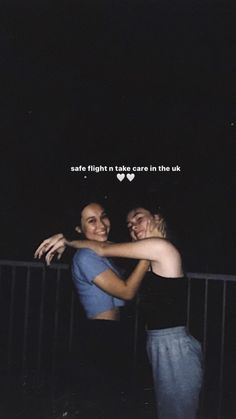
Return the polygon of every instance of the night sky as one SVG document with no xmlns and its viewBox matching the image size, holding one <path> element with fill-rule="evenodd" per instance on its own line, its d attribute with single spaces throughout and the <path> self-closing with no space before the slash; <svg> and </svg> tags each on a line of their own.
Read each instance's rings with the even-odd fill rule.
<svg viewBox="0 0 236 419">
<path fill-rule="evenodd" d="M 66 1 L 50 5 L 45 1 L 1 1 L 0 25 L 1 75 L 0 175 L 1 183 L 1 228 L 0 259 L 33 261 L 33 252 L 40 240 L 57 231 L 65 231 L 70 225 L 71 212 L 85 195 L 94 191 L 111 203 L 114 221 L 113 240 L 125 237 L 123 210 L 128 199 L 148 194 L 165 209 L 177 235 L 187 269 L 194 272 L 235 273 L 235 248 L 236 178 L 235 174 L 236 142 L 236 57 L 235 50 L 236 28 L 236 6 L 226 1 L 122 0 L 110 1 Z M 120 183 L 116 176 L 118 172 L 96 173 L 71 172 L 69 168 L 80 165 L 115 166 L 180 166 L 181 172 L 137 173 L 132 182 L 126 178 Z"/>
</svg>

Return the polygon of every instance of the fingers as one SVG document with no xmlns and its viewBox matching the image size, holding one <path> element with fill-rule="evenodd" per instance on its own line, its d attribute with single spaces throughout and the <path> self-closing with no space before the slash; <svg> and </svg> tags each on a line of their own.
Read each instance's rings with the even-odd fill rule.
<svg viewBox="0 0 236 419">
<path fill-rule="evenodd" d="M 63 253 L 65 249 L 65 247 L 60 247 L 60 248 L 56 250 L 52 249 L 48 252 L 45 258 L 46 264 L 49 266 L 52 260 L 56 253 L 58 253 L 57 256 L 57 260 L 60 260 Z"/>
<path fill-rule="evenodd" d="M 132 230 L 130 234 L 132 241 L 137 241 L 136 235 L 135 234 L 133 230 Z"/>
<path fill-rule="evenodd" d="M 62 255 L 64 252 L 66 248 L 67 247 L 63 246 L 62 247 L 58 249 L 57 254 L 58 252 L 57 259 L 58 260 L 60 260 L 62 256 Z"/>
<path fill-rule="evenodd" d="M 37 258 L 41 258 L 42 254 L 44 254 L 45 253 L 48 246 L 48 239 L 44 240 L 36 250 L 34 254 L 34 257 Z"/>
<path fill-rule="evenodd" d="M 60 240 L 52 247 L 51 248 L 47 253 L 45 259 L 47 265 L 51 265 L 50 264 L 55 254 L 59 254 L 57 256 L 58 261 L 60 259 L 65 249 L 64 242 L 63 238 L 62 240 Z"/>
<path fill-rule="evenodd" d="M 39 259 L 55 245 L 55 243 L 56 243 L 64 237 L 63 234 L 59 233 L 49 238 L 44 240 L 36 250 L 34 254 L 34 258 L 39 258 Z"/>
<path fill-rule="evenodd" d="M 150 219 L 148 220 L 147 221 L 145 233 L 145 238 L 149 238 L 155 235 L 156 229 L 157 229 L 157 225 L 155 221 L 155 220 Z"/>
<path fill-rule="evenodd" d="M 154 232 L 156 227 L 156 224 L 154 220 L 149 220 L 149 223 L 148 230 L 151 236 Z"/>
<path fill-rule="evenodd" d="M 147 220 L 147 222 L 145 232 L 145 238 L 151 237 L 150 236 L 151 231 L 150 233 L 151 220 Z"/>
<path fill-rule="evenodd" d="M 56 253 L 51 251 L 49 252 L 48 252 L 45 258 L 46 264 L 49 266 L 55 254 Z"/>
</svg>

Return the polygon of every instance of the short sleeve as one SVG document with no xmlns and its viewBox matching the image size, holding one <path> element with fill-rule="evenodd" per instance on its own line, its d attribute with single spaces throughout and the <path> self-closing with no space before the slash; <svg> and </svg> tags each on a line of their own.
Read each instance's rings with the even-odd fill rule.
<svg viewBox="0 0 236 419">
<path fill-rule="evenodd" d="M 73 260 L 73 270 L 76 277 L 77 275 L 90 283 L 101 273 L 111 268 L 110 267 L 107 262 L 106 259 L 96 254 L 93 250 L 89 249 L 81 249 L 75 253 Z"/>
</svg>

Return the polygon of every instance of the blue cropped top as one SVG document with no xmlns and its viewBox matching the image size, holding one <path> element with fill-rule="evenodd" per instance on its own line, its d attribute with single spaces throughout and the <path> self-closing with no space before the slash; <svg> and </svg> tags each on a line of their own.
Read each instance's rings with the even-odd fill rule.
<svg viewBox="0 0 236 419">
<path fill-rule="evenodd" d="M 124 305 L 124 301 L 120 299 L 108 294 L 93 283 L 94 279 L 100 274 L 108 269 L 110 269 L 115 272 L 118 276 L 122 276 L 117 269 L 112 262 L 112 261 L 107 258 L 100 256 L 90 249 L 86 248 L 87 249 L 81 249 L 76 252 L 73 258 L 72 270 L 73 280 L 79 296 L 82 305 L 88 318 L 92 318 L 98 314 L 116 307 L 120 307 Z"/>
</svg>

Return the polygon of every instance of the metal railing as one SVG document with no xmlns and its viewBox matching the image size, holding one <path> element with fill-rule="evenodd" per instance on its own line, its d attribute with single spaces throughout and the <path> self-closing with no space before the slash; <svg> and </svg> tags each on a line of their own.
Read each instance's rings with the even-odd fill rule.
<svg viewBox="0 0 236 419">
<path fill-rule="evenodd" d="M 23 388 L 32 387 L 39 388 L 50 381 L 51 400 L 56 400 L 58 392 L 69 394 L 70 390 L 70 377 L 64 372 L 71 370 L 67 368 L 73 353 L 79 347 L 80 323 L 83 314 L 73 288 L 71 278 L 71 274 L 68 265 L 60 264 L 53 264 L 49 269 L 42 263 L 34 262 L 0 261 L 1 306 L 3 323 L 2 334 L 1 374 L 3 379 L 18 379 Z M 202 343 L 203 347 L 205 371 L 205 380 L 202 395 L 202 413 L 203 417 L 218 419 L 233 417 L 230 410 L 233 406 L 236 389 L 232 389 L 230 374 L 230 365 L 235 359 L 232 342 L 234 330 L 235 305 L 233 301 L 236 294 L 236 276 L 230 275 L 223 275 L 188 273 L 189 282 L 188 293 L 188 309 L 187 320 L 189 329 Z M 138 369 L 139 355 L 138 332 L 139 324 L 134 303 L 132 324 L 134 339 L 133 355 L 135 368 Z M 58 377 L 61 373 L 65 377 L 62 388 L 58 390 Z"/>
</svg>

